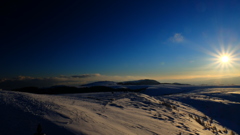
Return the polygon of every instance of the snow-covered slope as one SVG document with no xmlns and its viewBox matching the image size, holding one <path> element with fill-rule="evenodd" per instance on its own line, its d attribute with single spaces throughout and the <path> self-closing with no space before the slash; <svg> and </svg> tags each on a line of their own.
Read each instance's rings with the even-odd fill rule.
<svg viewBox="0 0 240 135">
<path fill-rule="evenodd" d="M 208 88 L 204 89 L 196 90 L 186 93 L 182 93 L 174 95 L 169 95 L 165 97 L 168 98 L 186 103 L 192 106 L 198 110 L 204 113 L 210 117 L 218 121 L 222 125 L 227 127 L 230 128 L 238 133 L 240 133 L 240 116 L 239 118 L 240 110 L 240 89 L 238 88 Z"/>
<path fill-rule="evenodd" d="M 211 135 L 213 134 L 215 127 L 223 132 L 224 128 L 216 121 L 211 121 L 211 119 L 199 111 L 186 104 L 163 97 L 152 97 L 148 95 L 140 93 L 124 93 L 120 92 L 114 93 L 107 92 L 82 94 L 54 95 L 42 95 L 4 91 L 0 91 L 0 125 L 0 134 L 9 135 L 14 135 L 18 134 L 31 135 L 35 132 L 36 128 L 39 123 L 42 124 L 43 132 L 49 135 L 73 135 L 71 134 L 79 135 L 83 134 L 90 135 L 136 135 L 158 135 L 188 135 L 192 134 Z M 211 124 L 205 130 L 202 123 Z"/>
<path fill-rule="evenodd" d="M 143 91 L 143 93 L 148 95 L 155 96 L 165 95 L 172 94 L 180 93 L 189 91 L 190 90 L 196 89 L 198 87 L 194 86 L 187 85 L 187 86 L 170 85 L 150 85 L 152 86 L 148 86 L 146 90 Z"/>
</svg>

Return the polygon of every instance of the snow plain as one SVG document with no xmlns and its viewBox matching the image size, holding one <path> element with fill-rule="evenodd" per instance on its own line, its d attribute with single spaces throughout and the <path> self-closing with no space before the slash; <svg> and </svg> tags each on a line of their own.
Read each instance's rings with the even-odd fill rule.
<svg viewBox="0 0 240 135">
<path fill-rule="evenodd" d="M 141 86 L 148 88 L 141 93 L 127 92 L 113 92 L 89 93 L 73 94 L 51 95 L 23 93 L 4 90 L 0 91 L 0 134 L 3 135 L 33 135 L 39 123 L 42 125 L 43 131 L 47 135 L 198 135 L 221 135 L 235 133 L 240 133 L 240 117 L 238 116 L 240 112 L 240 88 L 211 88 L 192 86 L 175 86 L 171 85 L 161 86 L 154 85 L 152 86 Z M 133 89 L 140 86 L 123 86 Z M 114 87 L 115 85 L 110 85 Z"/>
</svg>

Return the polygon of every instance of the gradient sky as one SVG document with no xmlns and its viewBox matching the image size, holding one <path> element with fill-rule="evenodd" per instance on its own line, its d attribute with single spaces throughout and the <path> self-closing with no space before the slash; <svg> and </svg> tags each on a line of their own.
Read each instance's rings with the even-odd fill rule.
<svg viewBox="0 0 240 135">
<path fill-rule="evenodd" d="M 240 71 L 238 58 L 240 42 L 240 1 L 234 0 L 100 0 L 93 0 L 65 1 L 58 0 L 54 1 L 9 2 L 1 4 L 1 27 L 0 54 L 1 58 L 0 73 L 0 79 L 13 78 L 18 76 L 39 77 L 51 77 L 81 75 L 90 75 L 105 76 L 105 79 L 111 79 L 111 77 L 126 77 L 133 79 L 153 78 L 158 80 L 203 78 L 225 76 L 239 76 Z M 221 65 L 218 61 L 218 56 L 224 53 L 231 56 L 232 60 L 229 64 Z"/>
</svg>

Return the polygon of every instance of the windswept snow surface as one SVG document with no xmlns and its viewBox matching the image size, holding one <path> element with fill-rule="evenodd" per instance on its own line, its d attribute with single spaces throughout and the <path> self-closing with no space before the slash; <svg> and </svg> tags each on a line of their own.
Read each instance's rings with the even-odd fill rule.
<svg viewBox="0 0 240 135">
<path fill-rule="evenodd" d="M 181 98 L 181 94 L 176 94 L 173 96 L 150 96 L 146 94 L 129 92 L 128 93 L 118 92 L 113 93 L 109 92 L 95 93 L 67 94 L 63 95 L 43 95 L 5 91 L 0 91 L 0 125 L 0 134 L 7 135 L 14 135 L 19 134 L 30 135 L 34 134 L 38 124 L 42 124 L 43 132 L 49 135 L 131 135 L 189 135 L 193 134 L 208 135 L 215 135 L 217 130 L 221 130 L 221 134 L 229 134 L 231 130 L 227 128 L 228 132 L 223 132 L 225 128 L 216 120 L 206 116 L 200 108 L 201 112 L 187 104 L 178 101 L 184 100 L 184 102 L 190 101 L 186 93 L 185 97 Z M 208 128 L 204 128 L 201 123 L 208 124 Z M 238 99 L 236 98 L 234 104 L 238 105 Z M 239 109 L 237 114 L 231 113 L 231 115 L 237 116 L 239 113 Z M 226 104 L 233 104 L 233 101 L 226 102 Z M 227 112 L 223 107 L 221 111 L 223 111 Z M 218 110 L 222 108 L 214 108 Z M 201 122 L 197 122 L 198 118 Z"/>
<path fill-rule="evenodd" d="M 185 103 L 192 106 L 193 107 L 202 112 L 206 115 L 217 121 L 223 126 L 224 126 L 233 130 L 239 134 L 240 132 L 240 116 L 239 118 L 240 110 L 240 88 L 207 88 L 205 89 L 200 89 L 192 91 L 187 93 L 183 93 L 165 96 L 167 98 L 168 98 Z"/>
</svg>

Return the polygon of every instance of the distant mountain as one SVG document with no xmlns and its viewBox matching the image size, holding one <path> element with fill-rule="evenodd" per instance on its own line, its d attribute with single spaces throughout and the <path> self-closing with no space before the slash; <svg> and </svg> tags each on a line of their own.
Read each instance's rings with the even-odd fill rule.
<svg viewBox="0 0 240 135">
<path fill-rule="evenodd" d="M 146 87 L 141 87 L 131 88 L 119 87 L 101 86 L 89 86 L 77 88 L 78 87 L 68 86 L 54 86 L 46 88 L 30 87 L 26 87 L 10 90 L 12 91 L 25 92 L 39 94 L 62 94 L 79 93 L 84 93 L 101 92 L 128 92 L 126 91 L 135 92 L 139 92 L 146 89 Z"/>
<path fill-rule="evenodd" d="M 124 88 L 113 88 L 105 86 L 96 86 L 84 87 L 80 88 L 69 86 L 55 86 L 47 88 L 29 87 L 25 87 L 11 90 L 13 91 L 24 92 L 40 94 L 59 94 L 76 93 L 83 93 L 100 92 L 106 92 L 123 91 L 133 91 L 133 90 L 128 89 Z M 135 91 L 139 91 L 140 90 L 135 90 Z"/>
<path fill-rule="evenodd" d="M 155 80 L 148 79 L 144 79 L 142 80 L 130 81 L 120 82 L 117 84 L 122 85 L 157 85 L 161 83 Z"/>
</svg>

